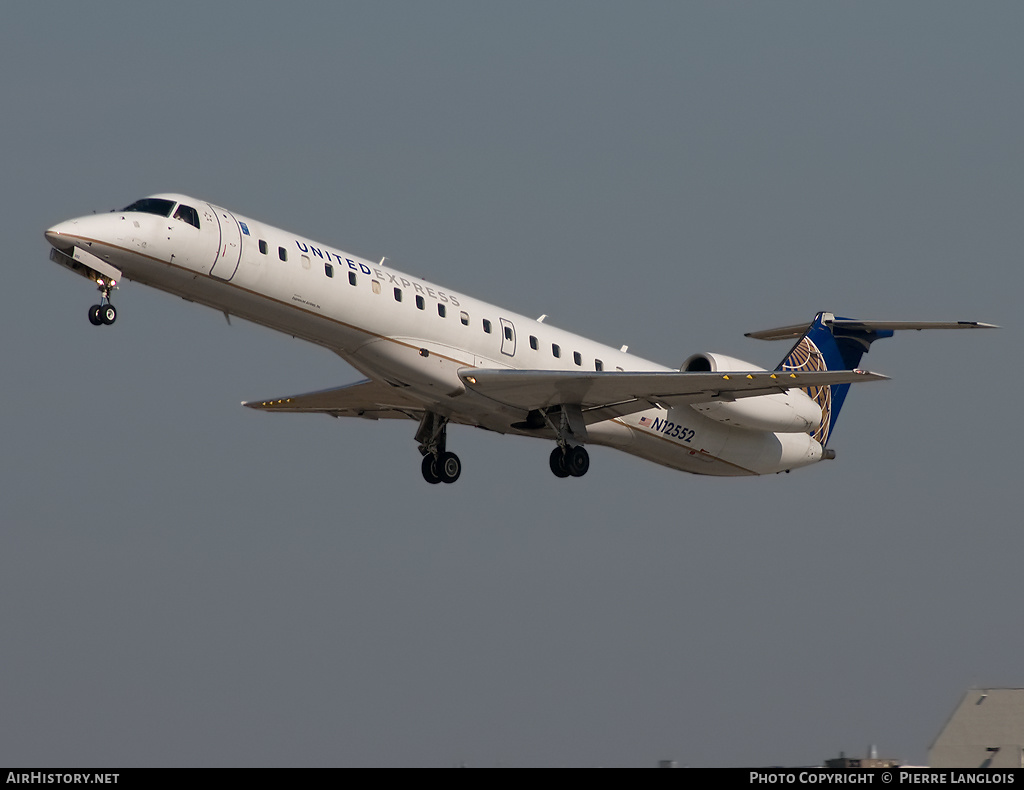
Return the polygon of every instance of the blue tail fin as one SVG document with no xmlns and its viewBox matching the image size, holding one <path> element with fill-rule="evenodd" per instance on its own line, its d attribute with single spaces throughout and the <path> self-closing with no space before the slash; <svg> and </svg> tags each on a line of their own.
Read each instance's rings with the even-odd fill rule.
<svg viewBox="0 0 1024 790">
<path fill-rule="evenodd" d="M 835 318 L 831 313 L 819 312 L 797 343 L 775 369 L 791 371 L 850 370 L 856 369 L 864 353 L 868 352 L 870 344 L 876 340 L 893 336 L 893 330 L 868 328 L 851 321 L 849 325 L 842 325 L 850 319 Z M 822 409 L 822 423 L 811 434 L 822 446 L 826 445 L 851 384 L 811 387 L 804 390 Z"/>
</svg>

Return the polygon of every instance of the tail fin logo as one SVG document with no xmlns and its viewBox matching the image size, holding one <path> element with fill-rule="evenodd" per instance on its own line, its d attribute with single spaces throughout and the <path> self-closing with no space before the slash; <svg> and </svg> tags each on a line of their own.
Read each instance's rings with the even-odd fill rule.
<svg viewBox="0 0 1024 790">
<path fill-rule="evenodd" d="M 809 337 L 805 336 L 792 350 L 780 366 L 780 370 L 793 371 L 826 371 L 828 368 L 822 353 L 817 346 Z M 822 445 L 826 444 L 831 424 L 832 396 L 831 386 L 822 386 L 803 388 L 804 392 L 818 404 L 822 413 L 822 419 L 817 429 L 809 434 Z"/>
</svg>

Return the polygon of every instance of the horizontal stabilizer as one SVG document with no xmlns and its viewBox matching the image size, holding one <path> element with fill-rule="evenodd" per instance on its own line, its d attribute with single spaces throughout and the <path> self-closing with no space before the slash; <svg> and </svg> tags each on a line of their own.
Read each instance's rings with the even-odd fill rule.
<svg viewBox="0 0 1024 790">
<path fill-rule="evenodd" d="M 885 321 L 873 321 L 837 318 L 825 318 L 822 323 L 835 330 L 852 330 L 862 332 L 889 332 L 903 330 L 949 329 L 987 329 L 1000 328 L 996 325 L 974 321 L 939 322 Z M 802 337 L 809 329 L 811 324 L 806 323 L 748 333 L 744 336 L 755 339 L 770 340 L 793 339 Z"/>
<path fill-rule="evenodd" d="M 747 337 L 764 340 L 796 339 L 796 343 L 775 369 L 779 372 L 829 370 L 849 370 L 858 368 L 862 357 L 876 340 L 893 337 L 896 331 L 935 329 L 979 329 L 998 328 L 993 325 L 972 321 L 945 322 L 876 321 L 838 317 L 828 312 L 819 312 L 809 324 L 801 324 L 748 333 Z M 811 435 L 825 447 L 849 389 L 849 383 L 830 384 L 825 387 L 808 387 L 804 390 L 821 408 L 823 416 L 821 424 Z"/>
<path fill-rule="evenodd" d="M 526 410 L 542 409 L 567 404 L 579 405 L 584 410 L 598 410 L 614 406 L 619 415 L 645 410 L 654 404 L 675 405 L 724 401 L 834 384 L 884 380 L 887 376 L 859 370 L 813 371 L 809 372 L 771 371 L 689 372 L 662 371 L 644 372 L 592 372 L 498 369 L 464 369 L 458 374 L 468 388 L 495 401 Z"/>
</svg>

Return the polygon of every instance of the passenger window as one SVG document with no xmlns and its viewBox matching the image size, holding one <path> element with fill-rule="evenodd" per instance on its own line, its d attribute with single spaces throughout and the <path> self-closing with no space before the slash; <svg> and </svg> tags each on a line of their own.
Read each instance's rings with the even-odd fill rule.
<svg viewBox="0 0 1024 790">
<path fill-rule="evenodd" d="M 333 265 L 329 263 L 325 263 L 325 273 L 328 278 L 333 278 Z"/>
<path fill-rule="evenodd" d="M 375 280 L 371 280 L 371 288 L 373 293 L 378 295 L 381 294 L 381 286 L 380 282 L 374 279 Z"/>
<path fill-rule="evenodd" d="M 552 353 L 555 358 L 560 358 L 560 346 L 556 344 L 552 344 Z"/>
<path fill-rule="evenodd" d="M 283 247 L 279 247 L 278 253 L 281 261 L 287 261 L 287 250 Z"/>
<path fill-rule="evenodd" d="M 529 341 L 531 349 L 536 351 L 539 347 L 538 339 L 534 336 L 530 336 Z"/>
<path fill-rule="evenodd" d="M 355 286 L 357 285 L 357 276 L 355 272 L 348 272 L 348 278 L 350 285 Z"/>
<path fill-rule="evenodd" d="M 582 366 L 582 357 L 580 352 L 573 352 L 573 356 L 574 362 L 577 366 Z"/>
<path fill-rule="evenodd" d="M 402 302 L 402 291 L 398 288 L 394 288 L 394 297 L 396 302 Z"/>
<path fill-rule="evenodd" d="M 438 315 L 443 318 L 446 317 L 446 308 L 444 304 L 438 302 L 437 307 Z"/>
<path fill-rule="evenodd" d="M 425 310 L 425 303 L 423 297 L 418 294 L 415 298 L 415 302 L 417 309 L 421 310 Z"/>
<path fill-rule="evenodd" d="M 266 255 L 268 251 L 268 246 L 265 240 L 258 240 L 259 253 Z"/>
<path fill-rule="evenodd" d="M 595 361 L 595 370 L 598 371 L 603 371 L 603 364 L 602 360 L 598 359 L 596 360 Z"/>
<path fill-rule="evenodd" d="M 470 322 L 469 315 L 464 311 L 460 311 L 460 318 L 461 322 L 464 326 L 468 326 Z"/>
<path fill-rule="evenodd" d="M 198 229 L 200 227 L 198 214 L 195 209 L 186 205 L 180 204 L 174 214 L 174 218 L 186 222 Z"/>
<path fill-rule="evenodd" d="M 484 332 L 489 334 L 491 331 L 491 322 L 487 319 L 483 319 L 482 323 Z"/>
<path fill-rule="evenodd" d="M 513 332 L 511 327 L 505 326 L 504 329 L 504 335 L 505 339 L 511 341 L 513 338 Z"/>
</svg>

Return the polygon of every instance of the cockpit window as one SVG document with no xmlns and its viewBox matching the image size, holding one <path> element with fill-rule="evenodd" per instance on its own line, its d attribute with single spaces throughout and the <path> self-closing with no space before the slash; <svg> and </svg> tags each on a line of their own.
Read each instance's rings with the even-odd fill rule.
<svg viewBox="0 0 1024 790">
<path fill-rule="evenodd" d="M 174 218 L 181 220 L 190 224 L 198 229 L 200 227 L 198 215 L 197 211 L 193 208 L 184 204 L 180 204 L 174 214 Z"/>
<path fill-rule="evenodd" d="M 172 209 L 174 205 L 174 201 L 158 198 L 146 198 L 137 201 L 122 209 L 122 212 L 139 212 L 152 214 L 165 217 L 169 217 Z"/>
</svg>

